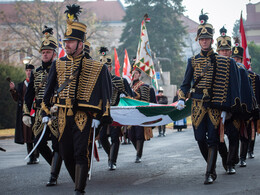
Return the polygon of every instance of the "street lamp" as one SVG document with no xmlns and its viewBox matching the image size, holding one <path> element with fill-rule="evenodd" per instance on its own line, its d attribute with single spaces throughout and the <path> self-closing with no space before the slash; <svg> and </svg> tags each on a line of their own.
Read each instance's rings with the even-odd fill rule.
<svg viewBox="0 0 260 195">
<path fill-rule="evenodd" d="M 29 64 L 32 59 L 32 58 L 28 56 L 23 59 L 23 63 L 24 65 Z"/>
</svg>

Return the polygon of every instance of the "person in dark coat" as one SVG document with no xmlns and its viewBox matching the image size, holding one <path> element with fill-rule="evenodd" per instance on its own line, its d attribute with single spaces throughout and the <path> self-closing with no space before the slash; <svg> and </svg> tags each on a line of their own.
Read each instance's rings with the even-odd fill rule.
<svg viewBox="0 0 260 195">
<path fill-rule="evenodd" d="M 158 92 L 158 95 L 156 96 L 156 100 L 158 104 L 168 104 L 168 100 L 167 96 L 163 95 L 163 89 L 161 86 Z M 164 136 L 165 138 L 166 134 L 165 132 L 166 128 L 166 125 L 161 125 L 163 126 L 158 126 L 158 129 L 159 133 L 158 137 Z"/>
<path fill-rule="evenodd" d="M 99 133 L 99 138 L 104 149 L 108 156 L 108 164 L 109 170 L 114 170 L 116 169 L 116 165 L 118 153 L 119 149 L 120 141 L 119 137 L 121 136 L 121 126 L 104 125 L 101 129 Z M 112 61 L 111 57 L 107 55 L 108 50 L 105 46 L 100 48 L 100 53 L 102 56 L 100 57 L 100 61 L 106 65 L 111 75 L 112 85 L 112 87 L 111 106 L 115 106 L 119 105 L 120 97 L 133 97 L 133 93 L 130 86 L 128 82 L 125 78 L 122 78 L 111 73 L 113 69 L 112 65 Z M 111 137 L 111 144 L 109 141 L 109 137 Z"/>
<path fill-rule="evenodd" d="M 91 165 L 93 137 L 95 136 L 95 131 L 100 125 L 104 125 L 112 123 L 112 119 L 110 115 L 110 103 L 112 88 L 111 78 L 107 66 L 93 59 L 83 51 L 85 34 L 87 26 L 77 20 L 81 9 L 79 5 L 67 5 L 67 29 L 63 40 L 65 44 L 66 56 L 54 61 L 53 62 L 50 70 L 42 104 L 43 114 L 42 122 L 48 122 L 50 117 L 51 99 L 55 93 L 57 91 L 57 95 L 55 104 L 58 108 L 58 123 L 60 150 L 67 169 L 70 175 L 75 182 L 75 194 L 85 194 L 85 190 L 87 181 L 88 173 L 91 169 Z M 58 87 L 56 91 L 55 85 Z"/>
<path fill-rule="evenodd" d="M 216 165 L 219 141 L 222 141 L 224 128 L 224 123 L 226 118 L 227 112 L 235 113 L 241 111 L 241 105 L 239 85 L 240 84 L 239 79 L 238 67 L 233 59 L 217 55 L 212 49 L 214 29 L 212 25 L 207 23 L 208 17 L 202 10 L 200 17 L 200 24 L 198 27 L 196 40 L 198 40 L 202 51 L 198 54 L 188 59 L 187 66 L 183 82 L 180 88 L 179 95 L 179 100 L 176 106 L 181 111 L 185 106 L 185 101 L 189 96 L 192 101 L 191 116 L 195 139 L 197 142 L 201 153 L 207 164 L 204 184 L 211 184 L 217 179 L 216 169 Z M 221 135 L 218 133 L 220 128 Z"/>
<path fill-rule="evenodd" d="M 147 84 L 140 80 L 141 74 L 142 73 L 140 69 L 136 67 L 135 68 L 133 76 L 133 80 L 131 86 L 133 90 L 135 97 L 135 99 L 144 101 L 152 103 L 156 103 L 156 98 L 154 89 Z M 149 127 L 136 126 L 132 126 L 130 130 L 129 131 L 129 137 L 135 148 L 137 153 L 135 163 L 140 163 L 143 151 L 143 147 L 145 139 L 145 136 L 149 130 Z M 147 141 L 149 138 L 146 139 Z"/>
<path fill-rule="evenodd" d="M 52 122 L 47 125 L 44 132 L 44 126 L 41 115 L 42 111 L 41 106 L 49 72 L 52 62 L 56 58 L 57 41 L 53 34 L 53 29 L 46 26 L 42 32 L 43 36 L 39 52 L 41 55 L 41 64 L 30 77 L 30 81 L 25 95 L 24 104 L 24 108 L 23 121 L 26 126 L 31 126 L 31 118 L 29 114 L 29 109 L 33 106 L 35 110 L 35 120 L 32 129 L 34 133 L 35 137 L 34 143 L 36 143 L 40 140 L 37 148 L 42 156 L 47 162 L 51 167 L 51 175 L 49 180 L 45 186 L 53 186 L 57 185 L 57 181 L 62 163 L 62 159 L 59 153 L 58 132 L 58 126 L 54 111 L 52 114 L 54 115 Z M 51 148 L 49 147 L 48 142 L 50 139 L 52 143 Z"/>
<path fill-rule="evenodd" d="M 15 137 L 14 142 L 18 144 L 22 144 L 26 143 L 27 147 L 27 150 L 28 154 L 29 154 L 33 148 L 34 134 L 33 136 L 32 128 L 27 126 L 23 124 L 22 120 L 23 114 L 23 105 L 25 93 L 28 86 L 30 75 L 34 68 L 34 66 L 30 64 L 26 64 L 25 66 L 25 70 L 26 78 L 23 82 L 18 83 L 17 88 L 13 82 L 10 82 L 9 87 L 10 85 L 10 92 L 12 97 L 15 102 L 17 102 L 16 122 L 15 133 Z M 36 152 L 31 155 L 29 160 L 26 164 L 38 164 L 39 162 L 37 152 Z"/>
</svg>

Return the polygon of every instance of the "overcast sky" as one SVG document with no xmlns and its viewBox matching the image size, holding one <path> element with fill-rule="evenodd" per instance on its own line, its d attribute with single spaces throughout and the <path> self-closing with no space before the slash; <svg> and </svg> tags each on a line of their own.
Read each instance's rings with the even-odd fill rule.
<svg viewBox="0 0 260 195">
<path fill-rule="evenodd" d="M 217 37 L 220 36 L 219 30 L 225 25 L 225 27 L 227 30 L 227 35 L 232 36 L 233 28 L 234 24 L 236 20 L 240 19 L 240 14 L 242 10 L 243 18 L 246 19 L 247 15 L 246 10 L 246 6 L 249 2 L 249 0 L 183 0 L 183 5 L 187 8 L 183 15 L 187 16 L 191 19 L 198 23 L 199 23 L 199 16 L 201 12 L 201 9 L 203 9 L 204 13 L 208 13 L 209 18 L 208 22 L 213 25 L 215 29 L 215 33 L 214 37 L 215 41 Z M 260 2 L 260 0 L 251 0 L 251 3 L 255 4 L 256 3 Z M 120 1 L 124 4 L 124 0 Z"/>
</svg>

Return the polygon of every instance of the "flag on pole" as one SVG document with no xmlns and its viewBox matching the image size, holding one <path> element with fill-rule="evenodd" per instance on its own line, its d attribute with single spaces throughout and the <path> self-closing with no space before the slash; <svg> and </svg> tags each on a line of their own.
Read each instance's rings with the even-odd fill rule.
<svg viewBox="0 0 260 195">
<path fill-rule="evenodd" d="M 240 30 L 241 38 L 242 46 L 244 50 L 243 57 L 243 63 L 245 67 L 249 70 L 251 70 L 251 66 L 249 52 L 247 44 L 245 32 L 243 22 L 242 13 L 241 11 L 240 23 L 240 27 L 239 32 Z"/>
<path fill-rule="evenodd" d="M 131 71 L 131 67 L 127 51 L 125 48 L 124 64 L 123 67 L 123 78 L 127 79 L 127 80 L 130 85 L 132 78 Z"/>
<path fill-rule="evenodd" d="M 60 58 L 65 56 L 65 52 L 61 39 L 61 38 L 59 34 L 59 39 L 58 43 L 59 49 L 58 54 L 58 58 Z"/>
<path fill-rule="evenodd" d="M 114 54 L 115 68 L 115 75 L 120 77 L 120 70 L 119 72 L 120 68 L 120 65 L 117 53 L 116 48 L 114 48 Z"/>
<path fill-rule="evenodd" d="M 145 14 L 144 19 L 141 24 L 141 32 L 139 41 L 138 46 L 135 64 L 134 63 L 134 67 L 137 67 L 147 74 L 150 78 L 151 76 L 153 86 L 156 90 L 158 89 L 158 85 L 157 80 L 155 75 L 154 64 L 152 58 L 150 46 L 149 42 L 148 35 L 145 23 L 148 22 L 150 22 L 150 19 L 147 14 Z"/>
</svg>

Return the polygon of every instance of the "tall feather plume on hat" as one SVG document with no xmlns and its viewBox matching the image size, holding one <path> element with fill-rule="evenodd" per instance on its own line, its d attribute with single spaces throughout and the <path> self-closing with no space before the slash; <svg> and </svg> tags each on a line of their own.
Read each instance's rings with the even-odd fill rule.
<svg viewBox="0 0 260 195">
<path fill-rule="evenodd" d="M 107 56 L 106 55 L 109 50 L 105 47 L 100 47 L 99 53 L 103 56 Z"/>
<path fill-rule="evenodd" d="M 107 55 L 107 53 L 109 50 L 105 47 L 100 47 L 99 53 L 101 54 L 100 58 L 100 62 L 101 62 L 107 65 L 111 65 L 112 64 L 112 60 L 110 56 Z"/>
<path fill-rule="evenodd" d="M 201 11 L 201 15 L 199 16 L 200 24 L 203 25 L 207 23 L 208 18 L 207 14 L 209 13 L 203 13 L 203 8 Z"/>
<path fill-rule="evenodd" d="M 239 37 L 235 36 L 237 37 L 233 37 L 235 45 L 235 47 L 239 47 L 240 45 L 240 41 Z"/>
<path fill-rule="evenodd" d="M 222 37 L 225 37 L 227 32 L 227 30 L 224 26 L 220 29 L 220 33 Z"/>
<path fill-rule="evenodd" d="M 53 28 L 49 27 L 48 28 L 45 24 L 44 29 L 42 32 L 42 34 L 46 37 L 50 37 L 48 36 L 53 35 Z"/>
<path fill-rule="evenodd" d="M 82 11 L 80 10 L 82 9 L 79 5 L 75 4 L 71 4 L 73 5 L 68 5 L 66 6 L 67 8 L 64 13 L 67 15 L 67 21 L 73 22 L 74 21 L 79 21 L 79 18 L 78 18 Z"/>
</svg>

